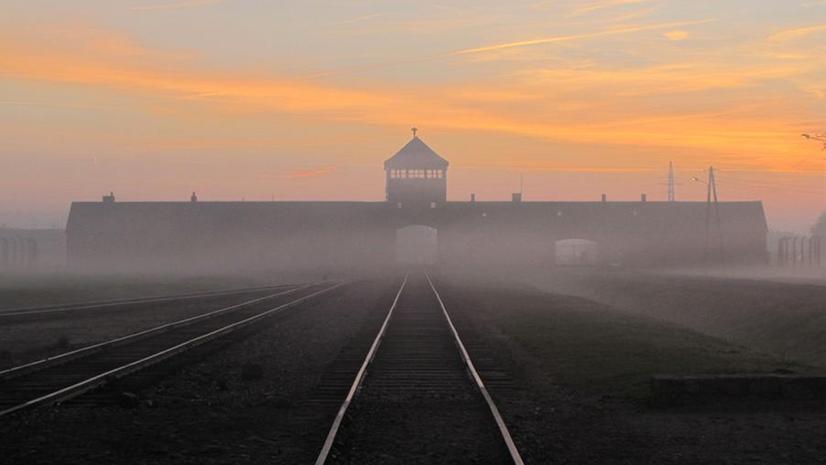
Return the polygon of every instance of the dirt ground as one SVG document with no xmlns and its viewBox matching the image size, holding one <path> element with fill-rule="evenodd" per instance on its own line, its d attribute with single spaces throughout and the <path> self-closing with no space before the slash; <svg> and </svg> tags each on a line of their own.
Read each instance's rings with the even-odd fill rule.
<svg viewBox="0 0 826 465">
<path fill-rule="evenodd" d="M 644 316 L 625 315 L 603 305 L 575 297 L 557 296 L 519 288 L 465 286 L 452 283 L 442 294 L 464 333 L 482 341 L 469 351 L 495 357 L 501 367 L 507 367 L 519 388 L 492 391 L 528 463 L 690 464 L 723 463 L 809 464 L 822 463 L 826 440 L 820 432 L 826 425 L 826 405 L 774 405 L 759 403 L 696 406 L 674 410 L 662 410 L 647 406 L 647 380 L 654 374 L 770 372 L 779 369 L 807 372 L 809 368 Z"/>
<path fill-rule="evenodd" d="M 254 274 L 218 275 L 108 274 L 56 273 L 20 274 L 0 273 L 0 310 L 103 301 L 109 300 L 153 297 L 226 290 L 273 285 L 283 283 L 297 283 L 321 279 L 321 273 L 313 274 L 264 273 Z"/>
<path fill-rule="evenodd" d="M 653 374 L 819 372 L 808 364 L 744 343 L 763 334 L 791 334 L 795 326 L 775 327 L 778 316 L 801 319 L 803 336 L 816 319 L 821 291 L 808 289 L 806 294 L 754 284 L 682 279 L 666 286 L 654 280 L 610 279 L 597 300 L 614 301 L 617 306 L 542 291 L 521 277 L 468 281 L 443 274 L 436 282 L 472 357 L 478 360 L 482 377 L 494 373 L 507 379 L 490 388 L 527 463 L 688 464 L 715 463 L 824 464 L 826 406 L 814 404 L 735 403 L 660 409 L 648 406 L 648 381 Z M 139 404 L 126 406 L 77 402 L 55 408 L 34 411 L 0 422 L 0 463 L 124 463 L 128 464 L 183 463 L 311 463 L 332 420 L 328 412 L 306 411 L 306 400 L 345 347 L 366 332 L 376 332 L 399 284 L 390 279 L 352 284 L 286 318 L 275 320 L 261 331 L 224 346 L 149 384 L 118 387 L 136 393 Z M 789 296 L 797 296 L 799 305 L 784 313 Z M 706 289 L 711 294 L 698 304 L 697 289 Z M 251 377 L 244 374 L 250 366 L 260 368 L 260 375 Z M 581 293 L 595 282 L 581 281 Z"/>
<path fill-rule="evenodd" d="M 216 463 L 310 463 L 320 448 L 331 419 L 323 416 L 301 418 L 302 398 L 309 395 L 324 371 L 345 344 L 365 325 L 378 327 L 380 320 L 392 300 L 393 284 L 388 283 L 354 284 L 301 308 L 300 312 L 274 321 L 263 330 L 222 348 L 152 385 L 140 388 L 122 387 L 134 390 L 140 400 L 140 405 L 126 408 L 115 405 L 86 405 L 82 402 L 29 412 L 0 424 L 0 443 L 3 451 L 1 463 L 47 464 L 60 463 L 85 464 L 116 463 L 132 464 L 179 463 L 203 464 Z M 249 366 L 261 367 L 261 376 L 245 380 L 244 369 Z"/>
<path fill-rule="evenodd" d="M 229 306 L 280 292 L 281 290 L 257 291 L 239 295 L 210 297 L 179 301 L 133 304 L 85 311 L 51 314 L 33 319 L 26 318 L 22 319 L 10 318 L 0 319 L 0 369 L 18 365 L 73 349 L 89 345 Z"/>
</svg>

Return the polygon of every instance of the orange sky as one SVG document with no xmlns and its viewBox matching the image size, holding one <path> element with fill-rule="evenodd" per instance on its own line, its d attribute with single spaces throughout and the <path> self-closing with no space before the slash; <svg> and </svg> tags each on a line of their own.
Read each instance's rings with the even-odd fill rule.
<svg viewBox="0 0 826 465">
<path fill-rule="evenodd" d="M 325 2 L 262 6 L 261 2 L 206 0 L 108 2 L 85 0 L 74 2 L 33 2 L 0 6 L 0 153 L 0 223 L 44 227 L 63 221 L 70 200 L 91 200 L 112 189 L 123 200 L 186 199 L 193 189 L 204 199 L 382 199 L 381 163 L 407 140 L 409 126 L 419 126 L 423 139 L 450 161 L 449 198 L 466 199 L 472 191 L 481 199 L 505 199 L 525 177 L 526 199 L 591 200 L 606 192 L 610 198 L 663 198 L 667 161 L 676 163 L 681 199 L 702 199 L 705 186 L 689 181 L 711 163 L 718 167 L 722 199 L 763 199 L 773 228 L 804 230 L 826 205 L 824 152 L 799 134 L 826 130 L 826 1 L 780 1 L 574 0 L 514 2 Z"/>
</svg>

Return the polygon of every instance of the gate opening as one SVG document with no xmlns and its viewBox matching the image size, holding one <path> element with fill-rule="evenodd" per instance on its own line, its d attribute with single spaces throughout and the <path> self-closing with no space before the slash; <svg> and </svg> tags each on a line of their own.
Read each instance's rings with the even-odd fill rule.
<svg viewBox="0 0 826 465">
<path fill-rule="evenodd" d="M 396 241 L 395 254 L 396 262 L 401 264 L 424 265 L 432 265 L 438 262 L 438 230 L 429 226 L 419 225 L 413 225 L 401 228 L 396 231 Z"/>
<path fill-rule="evenodd" d="M 598 260 L 598 245 L 596 242 L 584 239 L 567 239 L 555 241 L 555 260 L 557 265 L 566 266 L 592 266 L 597 264 Z"/>
</svg>

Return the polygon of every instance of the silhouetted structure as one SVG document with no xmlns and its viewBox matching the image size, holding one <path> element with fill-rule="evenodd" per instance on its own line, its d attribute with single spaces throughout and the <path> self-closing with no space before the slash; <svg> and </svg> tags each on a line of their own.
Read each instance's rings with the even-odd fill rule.
<svg viewBox="0 0 826 465">
<path fill-rule="evenodd" d="M 428 205 L 445 202 L 447 189 L 447 170 L 449 163 L 429 147 L 416 135 L 417 129 L 413 128 L 413 138 L 400 150 L 384 163 L 386 175 L 386 200 L 395 203 L 399 206 L 410 205 Z"/>
<path fill-rule="evenodd" d="M 371 267 L 392 263 L 397 255 L 397 231 L 414 224 L 438 230 L 438 261 L 472 263 L 554 263 L 558 241 L 581 239 L 590 242 L 587 262 L 644 265 L 689 265 L 702 263 L 705 255 L 706 202 L 657 202 L 653 201 L 609 202 L 604 195 L 601 201 L 587 202 L 524 201 L 520 196 L 502 202 L 446 202 L 447 162 L 415 135 L 411 141 L 385 163 L 388 201 L 380 202 L 196 202 L 73 202 L 67 228 L 70 260 L 76 264 L 108 264 L 163 267 L 243 264 L 256 266 Z M 767 262 L 766 240 L 767 228 L 762 202 L 721 202 L 717 205 L 726 264 Z"/>
<path fill-rule="evenodd" d="M 66 254 L 66 239 L 64 231 L 56 229 L 30 229 L 0 228 L 0 272 L 7 271 L 28 271 L 38 269 L 53 269 L 64 265 Z"/>
</svg>

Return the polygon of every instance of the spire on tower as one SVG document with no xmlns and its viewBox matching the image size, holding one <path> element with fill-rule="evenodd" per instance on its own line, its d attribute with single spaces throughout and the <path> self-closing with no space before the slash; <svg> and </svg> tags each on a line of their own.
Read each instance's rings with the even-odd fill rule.
<svg viewBox="0 0 826 465">
<path fill-rule="evenodd" d="M 417 136 L 417 134 L 418 128 L 414 127 L 412 129 L 411 127 L 412 134 L 413 132 L 413 137 L 416 138 Z"/>
</svg>

